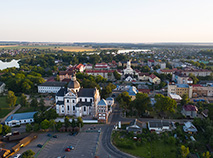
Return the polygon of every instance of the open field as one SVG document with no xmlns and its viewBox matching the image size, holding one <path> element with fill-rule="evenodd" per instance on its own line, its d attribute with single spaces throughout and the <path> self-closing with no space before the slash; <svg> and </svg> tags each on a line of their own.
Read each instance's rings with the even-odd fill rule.
<svg viewBox="0 0 213 158">
<path fill-rule="evenodd" d="M 6 101 L 6 96 L 2 96 L 4 97 L 0 97 L 0 118 L 1 118 L 5 117 L 8 113 L 14 109 L 16 107 L 9 107 L 8 103 Z M 20 100 L 20 96 L 19 98 L 18 96 L 17 101 L 16 103 L 19 104 Z"/>
</svg>

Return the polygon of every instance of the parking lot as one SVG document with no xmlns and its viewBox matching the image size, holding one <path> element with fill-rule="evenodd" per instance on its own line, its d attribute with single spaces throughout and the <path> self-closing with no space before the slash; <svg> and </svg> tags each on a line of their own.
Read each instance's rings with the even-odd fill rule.
<svg viewBox="0 0 213 158">
<path fill-rule="evenodd" d="M 95 156 L 96 148 L 99 136 L 99 132 L 96 131 L 98 130 L 94 130 L 94 132 L 88 132 L 88 129 L 91 127 L 87 125 L 83 129 L 78 135 L 74 136 L 70 136 L 69 133 L 57 133 L 55 134 L 59 137 L 58 138 L 54 138 L 50 137 L 47 136 L 47 133 L 43 133 L 38 135 L 38 138 L 33 141 L 27 146 L 22 149 L 17 153 L 14 156 L 19 153 L 23 153 L 25 151 L 29 149 L 33 150 L 36 154 L 35 153 L 35 158 L 56 158 L 60 156 L 66 156 L 66 158 L 71 158 L 82 157 L 88 158 L 93 157 Z M 65 150 L 67 146 L 74 146 L 75 149 L 70 151 L 71 152 L 66 152 Z M 42 144 L 44 148 L 41 148 L 37 147 L 37 144 Z"/>
</svg>

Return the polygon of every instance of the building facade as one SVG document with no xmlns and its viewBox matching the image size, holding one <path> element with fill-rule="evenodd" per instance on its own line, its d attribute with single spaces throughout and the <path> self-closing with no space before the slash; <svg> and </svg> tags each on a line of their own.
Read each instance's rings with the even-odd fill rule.
<svg viewBox="0 0 213 158">
<path fill-rule="evenodd" d="M 75 75 L 74 75 L 68 85 L 67 88 L 61 88 L 56 95 L 55 99 L 56 101 L 56 112 L 60 115 L 72 115 L 78 117 L 87 116 L 91 116 L 96 117 L 97 115 L 97 105 L 100 100 L 100 94 L 98 89 L 96 88 L 81 88 L 79 83 L 76 79 Z"/>
<path fill-rule="evenodd" d="M 47 82 L 40 84 L 38 87 L 38 93 L 56 93 L 63 87 L 65 87 L 66 83 L 67 82 Z"/>
</svg>

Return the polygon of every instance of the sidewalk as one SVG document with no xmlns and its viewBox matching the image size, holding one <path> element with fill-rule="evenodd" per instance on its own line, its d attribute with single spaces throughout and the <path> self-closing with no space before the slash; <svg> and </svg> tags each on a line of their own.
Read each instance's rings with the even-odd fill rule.
<svg viewBox="0 0 213 158">
<path fill-rule="evenodd" d="M 14 109 L 3 118 L 1 119 L 1 123 L 4 123 L 7 118 L 12 114 L 13 114 L 22 107 L 21 106 L 20 104 L 16 106 L 15 109 Z"/>
</svg>

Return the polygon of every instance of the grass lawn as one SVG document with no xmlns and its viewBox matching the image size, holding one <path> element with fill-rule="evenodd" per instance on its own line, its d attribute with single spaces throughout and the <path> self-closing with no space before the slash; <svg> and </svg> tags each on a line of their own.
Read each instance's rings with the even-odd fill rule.
<svg viewBox="0 0 213 158">
<path fill-rule="evenodd" d="M 30 112 L 34 112 L 35 110 L 35 108 L 33 107 L 22 107 L 15 113 L 19 113 Z"/>
<path fill-rule="evenodd" d="M 113 144 L 116 146 L 118 144 L 122 142 L 125 143 L 130 144 L 131 147 L 134 144 L 136 144 L 135 148 L 126 147 L 126 148 L 118 146 L 117 147 L 122 151 L 138 157 L 149 158 L 166 158 L 164 157 L 172 158 L 176 158 L 177 156 L 177 147 L 175 144 L 171 144 L 165 143 L 162 139 L 158 139 L 150 141 L 147 141 L 147 142 L 143 144 L 139 141 L 137 142 L 130 137 L 128 136 L 124 136 L 125 134 L 123 133 L 117 132 L 112 135 L 113 140 Z M 123 137 L 125 138 L 122 138 Z M 142 140 L 143 142 L 143 139 Z"/>
<path fill-rule="evenodd" d="M 0 112 L 0 118 L 2 118 L 6 116 L 10 111 L 14 109 L 14 107 L 12 107 L 10 108 L 6 101 L 6 96 L 4 97 L 0 97 L 0 109 L 1 107 Z"/>
<path fill-rule="evenodd" d="M 0 118 L 1 118 L 5 117 L 8 113 L 14 109 L 16 107 L 9 107 L 8 103 L 6 102 L 6 98 L 8 97 L 4 96 L 1 96 L 0 99 Z M 17 97 L 17 102 L 15 103 L 19 104 L 20 102 L 20 97 Z"/>
</svg>

